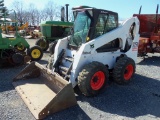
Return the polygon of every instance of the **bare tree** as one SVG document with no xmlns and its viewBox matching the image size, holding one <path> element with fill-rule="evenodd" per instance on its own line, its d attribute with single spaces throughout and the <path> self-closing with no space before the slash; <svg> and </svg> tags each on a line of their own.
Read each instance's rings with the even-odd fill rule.
<svg viewBox="0 0 160 120">
<path fill-rule="evenodd" d="M 33 3 L 29 5 L 29 6 L 28 10 L 26 5 L 24 8 L 24 4 L 22 0 L 14 0 L 14 2 L 12 4 L 12 9 L 14 9 L 16 11 L 17 15 L 17 19 L 19 24 L 21 25 L 27 22 L 31 25 L 38 25 L 42 22 L 40 21 L 45 21 L 49 20 L 51 21 L 56 20 L 60 20 L 61 16 L 61 6 L 58 5 L 51 0 L 47 2 L 45 6 L 47 6 L 44 9 L 40 10 L 39 11 Z M 69 16 L 68 20 L 71 21 L 72 21 L 72 13 L 70 9 L 69 12 L 68 16 Z M 15 15 L 14 14 L 10 14 L 10 16 L 12 19 L 13 20 L 15 19 Z"/>
<path fill-rule="evenodd" d="M 42 21 L 46 21 L 48 17 L 47 10 L 45 7 L 41 12 L 41 19 Z"/>
<path fill-rule="evenodd" d="M 16 11 L 17 15 L 17 19 L 21 26 L 23 24 L 24 16 L 25 16 L 24 13 L 25 9 L 23 3 L 23 1 L 17 0 L 15 0 L 12 4 L 14 10 Z"/>
<path fill-rule="evenodd" d="M 26 11 L 24 11 L 24 14 L 23 23 L 27 23 L 28 22 L 29 24 L 30 16 L 30 12 Z"/>
<path fill-rule="evenodd" d="M 42 18 L 41 11 L 40 10 L 36 10 L 35 12 L 36 16 L 36 19 L 35 20 L 37 25 L 39 25 L 41 22 Z"/>
<path fill-rule="evenodd" d="M 29 6 L 28 12 L 30 13 L 29 18 L 30 23 L 33 25 L 37 24 L 35 23 L 36 21 L 36 15 L 37 9 L 36 9 L 34 4 L 31 3 Z"/>
<path fill-rule="evenodd" d="M 45 10 L 48 16 L 49 20 L 54 21 L 52 20 L 56 20 L 57 16 L 57 13 L 60 12 L 60 6 L 59 6 L 52 1 L 51 0 L 47 2 L 49 3 L 46 4 L 47 8 L 46 6 Z M 57 12 L 57 10 L 58 10 L 58 11 Z"/>
<path fill-rule="evenodd" d="M 70 9 L 68 13 L 68 21 L 73 22 L 74 20 L 73 13 L 71 9 Z"/>
</svg>

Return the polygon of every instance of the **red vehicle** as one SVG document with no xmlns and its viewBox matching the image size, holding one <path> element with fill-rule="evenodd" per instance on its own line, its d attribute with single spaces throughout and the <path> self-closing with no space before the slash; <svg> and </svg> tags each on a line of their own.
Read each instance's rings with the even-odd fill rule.
<svg viewBox="0 0 160 120">
<path fill-rule="evenodd" d="M 138 51 L 138 55 L 140 56 L 144 56 L 148 53 L 160 53 L 160 14 L 158 14 L 158 10 L 159 6 L 158 4 L 157 7 L 156 14 L 140 14 L 141 10 L 141 7 L 140 10 L 139 14 L 135 14 L 132 16 L 137 16 L 139 18 L 140 24 L 140 31 L 139 29 L 140 35 Z"/>
</svg>

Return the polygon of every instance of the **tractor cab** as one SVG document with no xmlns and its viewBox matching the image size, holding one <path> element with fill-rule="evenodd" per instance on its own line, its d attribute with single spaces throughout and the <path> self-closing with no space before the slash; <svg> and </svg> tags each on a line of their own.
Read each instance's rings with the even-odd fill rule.
<svg viewBox="0 0 160 120">
<path fill-rule="evenodd" d="M 81 7 L 76 7 L 72 8 L 74 17 L 74 24 L 71 34 L 72 32 L 71 38 L 69 41 L 69 46 L 71 46 L 74 48 L 79 48 L 82 44 L 87 42 L 104 34 L 118 27 L 118 14 L 114 12 L 106 10 L 98 9 L 92 7 L 84 6 L 79 6 Z"/>
</svg>

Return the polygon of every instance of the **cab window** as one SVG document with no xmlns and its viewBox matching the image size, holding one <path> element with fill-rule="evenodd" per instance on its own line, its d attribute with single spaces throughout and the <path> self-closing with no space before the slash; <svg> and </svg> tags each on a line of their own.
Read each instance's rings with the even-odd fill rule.
<svg viewBox="0 0 160 120">
<path fill-rule="evenodd" d="M 111 14 L 100 14 L 97 21 L 95 32 L 95 38 L 100 36 L 116 28 L 117 27 L 116 16 Z"/>
<path fill-rule="evenodd" d="M 117 27 L 116 20 L 115 16 L 113 15 L 109 15 L 105 28 L 105 33 L 106 33 L 116 28 Z"/>
</svg>

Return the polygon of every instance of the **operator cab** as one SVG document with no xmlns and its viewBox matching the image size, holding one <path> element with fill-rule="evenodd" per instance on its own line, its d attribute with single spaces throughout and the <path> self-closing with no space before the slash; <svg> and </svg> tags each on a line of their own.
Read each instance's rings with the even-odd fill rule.
<svg viewBox="0 0 160 120">
<path fill-rule="evenodd" d="M 118 27 L 118 13 L 117 13 L 110 11 L 100 9 L 92 8 L 94 7 L 83 6 L 79 6 L 81 7 L 76 7 L 72 8 L 74 17 L 74 25 L 72 31 L 71 39 L 69 41 L 69 46 L 73 48 L 78 49 L 82 44 L 87 42 L 104 34 Z"/>
</svg>

